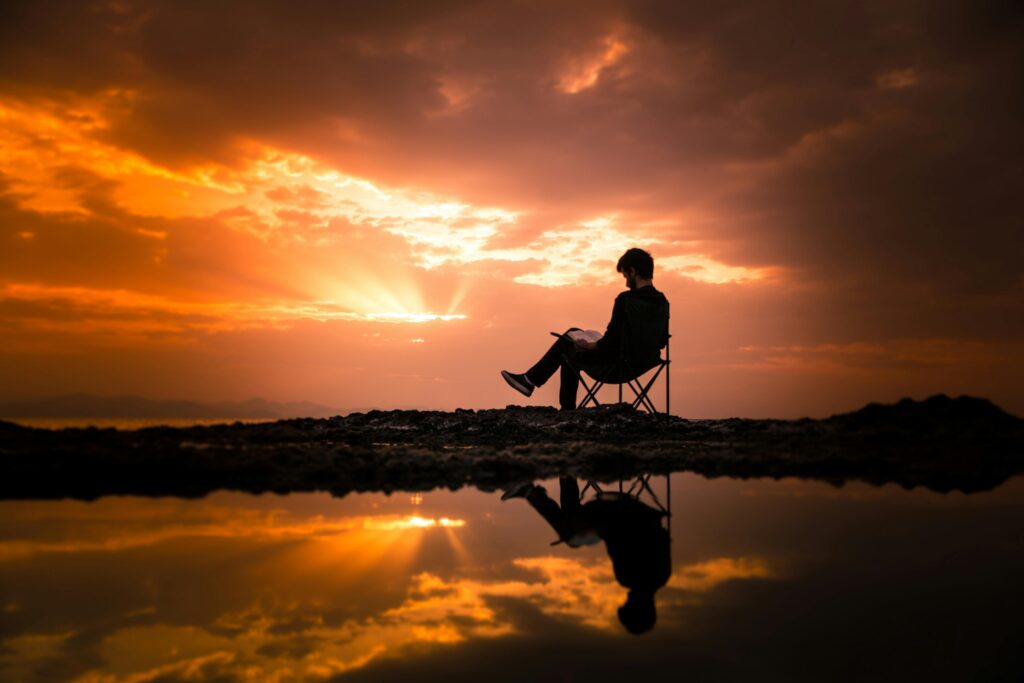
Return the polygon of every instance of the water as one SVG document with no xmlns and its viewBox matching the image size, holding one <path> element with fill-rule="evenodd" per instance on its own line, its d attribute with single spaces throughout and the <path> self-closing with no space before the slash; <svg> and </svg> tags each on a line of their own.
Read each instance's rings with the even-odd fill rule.
<svg viewBox="0 0 1024 683">
<path fill-rule="evenodd" d="M 655 675 L 696 680 L 1010 680 L 1021 670 L 1019 618 L 1024 607 L 1024 479 L 1014 479 L 993 492 L 968 496 L 853 484 L 842 488 L 798 480 L 708 480 L 680 473 L 671 480 L 671 579 L 654 595 L 658 622 L 644 636 L 627 633 L 617 614 L 628 593 L 616 580 L 604 543 L 577 548 L 551 544 L 558 536 L 523 498 L 500 502 L 499 495 L 470 489 L 414 494 L 252 496 L 222 492 L 201 500 L 108 498 L 93 502 L 0 502 L 0 679 L 5 681 L 438 680 L 634 680 Z M 668 500 L 665 478 L 653 477 L 652 490 L 663 504 Z M 557 501 L 559 482 L 544 483 Z"/>
<path fill-rule="evenodd" d="M 158 417 L 136 418 L 102 418 L 84 417 L 82 418 L 0 418 L 0 419 L 27 427 L 43 429 L 58 430 L 68 428 L 83 428 L 94 427 L 100 429 L 114 428 L 120 430 L 134 430 L 156 426 L 184 428 L 198 426 L 208 426 L 237 423 L 256 424 L 276 421 L 276 418 L 162 418 Z"/>
</svg>

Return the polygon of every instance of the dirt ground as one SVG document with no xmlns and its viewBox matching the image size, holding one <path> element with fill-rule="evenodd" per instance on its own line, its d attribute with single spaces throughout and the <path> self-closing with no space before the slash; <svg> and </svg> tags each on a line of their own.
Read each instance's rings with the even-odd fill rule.
<svg viewBox="0 0 1024 683">
<path fill-rule="evenodd" d="M 641 473 L 694 472 L 710 477 L 804 477 L 839 483 L 850 480 L 965 491 L 987 490 L 1024 470 L 1024 422 L 983 399 L 937 396 L 921 402 L 906 400 L 890 405 L 871 404 L 858 411 L 820 420 L 692 420 L 639 413 L 622 404 L 563 414 L 551 408 L 437 411 L 375 411 L 325 419 L 297 419 L 261 424 L 232 424 L 185 428 L 156 427 L 130 431 L 88 428 L 47 431 L 0 422 L 0 498 L 92 498 L 114 494 L 201 496 L 220 489 L 254 492 L 328 491 L 339 496 L 352 491 L 410 491 L 474 485 L 489 491 L 523 481 L 567 474 L 604 481 Z"/>
</svg>

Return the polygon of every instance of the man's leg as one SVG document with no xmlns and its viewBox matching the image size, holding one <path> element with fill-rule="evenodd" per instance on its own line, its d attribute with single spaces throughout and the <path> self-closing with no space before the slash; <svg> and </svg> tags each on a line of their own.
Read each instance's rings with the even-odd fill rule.
<svg viewBox="0 0 1024 683">
<path fill-rule="evenodd" d="M 575 370 L 562 359 L 561 366 L 560 379 L 559 398 L 560 408 L 563 410 L 574 410 L 576 406 L 579 378 Z"/>
<path fill-rule="evenodd" d="M 569 354 L 576 345 L 566 337 L 561 337 L 553 343 L 549 349 L 536 364 L 524 374 L 534 386 L 539 387 L 544 385 L 561 365 L 563 355 Z M 570 328 L 570 331 L 580 328 Z"/>
<path fill-rule="evenodd" d="M 574 345 L 566 355 L 572 367 L 563 360 L 561 367 L 561 380 L 559 396 L 560 406 L 562 410 L 574 410 L 577 405 L 577 394 L 580 381 L 580 373 L 585 371 L 592 377 L 596 377 L 595 372 L 599 372 L 604 367 L 599 358 L 595 356 L 595 352 L 582 349 Z"/>
<path fill-rule="evenodd" d="M 567 538 L 570 532 L 566 518 L 559 506 L 547 494 L 546 490 L 540 486 L 535 486 L 526 496 L 527 501 L 547 522 L 556 532 L 561 540 Z"/>
<path fill-rule="evenodd" d="M 572 547 L 578 547 L 587 543 L 586 538 L 596 533 L 584 514 L 584 508 L 580 500 L 580 492 L 578 483 L 575 477 L 562 476 L 559 480 L 560 485 L 561 519 L 561 539 Z"/>
<path fill-rule="evenodd" d="M 560 484 L 560 498 L 561 508 L 564 513 L 568 515 L 577 513 L 581 507 L 580 500 L 580 493 L 578 483 L 575 477 L 562 476 L 559 480 Z"/>
</svg>

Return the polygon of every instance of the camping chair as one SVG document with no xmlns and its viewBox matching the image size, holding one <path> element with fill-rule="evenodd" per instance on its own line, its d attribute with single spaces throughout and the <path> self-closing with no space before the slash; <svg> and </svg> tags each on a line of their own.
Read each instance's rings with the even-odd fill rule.
<svg viewBox="0 0 1024 683">
<path fill-rule="evenodd" d="M 595 372 L 587 371 L 593 378 L 593 384 L 589 384 L 580 370 L 571 361 L 568 355 L 563 355 L 563 361 L 575 373 L 587 393 L 576 408 L 581 410 L 591 404 L 600 405 L 597 394 L 606 384 L 618 384 L 618 401 L 623 402 L 623 384 L 628 385 L 636 397 L 630 403 L 634 409 L 643 409 L 652 414 L 659 413 L 648 394 L 658 377 L 665 371 L 665 415 L 670 414 L 670 356 L 669 347 L 671 335 L 667 333 L 669 326 L 669 308 L 667 302 L 650 302 L 637 299 L 626 299 L 625 304 L 625 318 L 619 348 L 619 357 L 607 366 Z M 651 364 L 636 366 L 630 362 L 631 350 L 646 351 L 649 356 L 658 358 Z M 661 340 L 665 340 L 665 357 L 661 359 L 660 348 Z M 655 373 L 643 384 L 641 378 L 653 369 Z M 554 337 L 567 338 L 567 334 L 552 333 Z"/>
<path fill-rule="evenodd" d="M 580 493 L 581 504 L 588 491 L 593 491 L 595 496 L 599 496 L 611 494 L 630 496 L 642 502 L 645 494 L 648 500 L 654 504 L 653 506 L 661 512 L 665 521 L 666 528 L 671 538 L 671 482 L 670 475 L 666 474 L 664 487 L 665 503 L 660 499 L 651 486 L 652 473 L 637 476 L 629 482 L 629 487 L 624 486 L 628 480 L 618 479 L 618 491 L 606 491 L 601 484 L 593 480 L 588 480 L 585 486 Z"/>
<path fill-rule="evenodd" d="M 652 477 L 657 476 L 650 473 L 646 473 L 627 479 L 618 479 L 617 491 L 610 487 L 604 489 L 602 484 L 594 480 L 587 480 L 585 486 L 579 491 L 579 502 L 583 504 L 588 492 L 593 490 L 593 498 L 608 498 L 627 497 L 632 498 L 656 510 L 660 513 L 662 525 L 668 533 L 671 543 L 672 535 L 672 520 L 671 479 L 669 474 L 664 474 L 664 501 L 656 494 L 651 481 Z M 549 544 L 553 547 L 567 542 L 563 538 L 559 538 Z"/>
</svg>

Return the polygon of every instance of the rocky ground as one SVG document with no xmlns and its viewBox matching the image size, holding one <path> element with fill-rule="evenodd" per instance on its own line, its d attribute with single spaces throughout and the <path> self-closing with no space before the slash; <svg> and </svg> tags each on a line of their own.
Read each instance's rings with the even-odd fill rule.
<svg viewBox="0 0 1024 683">
<path fill-rule="evenodd" d="M 981 398 L 936 396 L 919 403 L 908 399 L 892 405 L 871 404 L 858 411 L 820 420 L 691 420 L 638 413 L 621 404 L 565 414 L 550 408 L 509 407 L 503 410 L 411 411 L 375 411 L 325 419 L 297 419 L 259 424 L 237 424 L 184 428 L 38 430 L 0 421 L 0 498 L 91 498 L 113 494 L 201 496 L 220 488 L 253 492 L 328 491 L 340 496 L 351 491 L 425 490 L 471 484 L 489 490 L 520 481 L 569 474 L 603 481 L 646 472 L 692 471 L 710 477 L 805 477 L 840 483 L 850 480 L 928 487 L 937 491 L 990 489 L 1024 469 L 1024 422 Z"/>
</svg>

